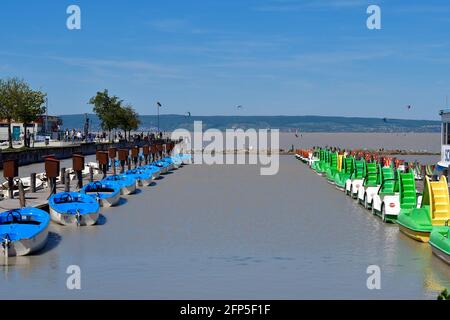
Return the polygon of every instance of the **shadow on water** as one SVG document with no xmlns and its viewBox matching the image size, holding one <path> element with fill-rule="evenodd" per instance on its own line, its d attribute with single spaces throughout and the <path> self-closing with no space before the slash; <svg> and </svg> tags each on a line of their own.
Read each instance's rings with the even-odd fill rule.
<svg viewBox="0 0 450 320">
<path fill-rule="evenodd" d="M 30 255 L 28 256 L 32 256 L 44 254 L 52 250 L 58 246 L 62 239 L 61 235 L 58 234 L 53 232 L 49 232 L 48 237 L 48 239 L 46 245 L 41 250 Z"/>
<path fill-rule="evenodd" d="M 115 206 L 115 207 L 119 207 L 124 205 L 128 203 L 128 200 L 126 198 L 122 197 L 121 196 L 119 201 Z"/>
<path fill-rule="evenodd" d="M 152 187 L 157 185 L 157 183 L 153 181 L 147 186 Z"/>
<path fill-rule="evenodd" d="M 158 176 L 155 180 L 163 180 L 165 178 L 162 174 Z"/>
<path fill-rule="evenodd" d="M 136 195 L 138 195 L 142 193 L 142 189 L 138 188 L 137 187 L 135 191 L 132 195 L 131 193 L 131 196 Z"/>
<path fill-rule="evenodd" d="M 107 223 L 107 219 L 103 214 L 99 214 L 99 217 L 96 224 L 98 226 L 102 226 L 106 224 Z"/>
</svg>

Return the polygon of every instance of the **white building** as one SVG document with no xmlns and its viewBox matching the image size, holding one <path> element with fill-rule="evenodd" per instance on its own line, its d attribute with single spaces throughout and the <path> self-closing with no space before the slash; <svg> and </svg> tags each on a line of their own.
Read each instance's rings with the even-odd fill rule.
<svg viewBox="0 0 450 320">
<path fill-rule="evenodd" d="M 39 136 L 49 136 L 54 139 L 58 137 L 59 126 L 61 123 L 60 118 L 55 116 L 44 116 L 46 115 L 40 117 L 35 121 L 27 125 L 27 130 L 36 137 Z M 23 137 L 24 131 L 23 123 L 13 121 L 11 124 L 11 130 L 13 141 L 19 141 Z M 8 141 L 8 125 L 5 119 L 0 119 L 0 142 Z"/>
<path fill-rule="evenodd" d="M 438 169 L 448 168 L 450 164 L 450 109 L 444 109 L 446 110 L 441 110 L 440 113 L 442 121 L 441 134 L 441 159 L 438 163 Z"/>
</svg>

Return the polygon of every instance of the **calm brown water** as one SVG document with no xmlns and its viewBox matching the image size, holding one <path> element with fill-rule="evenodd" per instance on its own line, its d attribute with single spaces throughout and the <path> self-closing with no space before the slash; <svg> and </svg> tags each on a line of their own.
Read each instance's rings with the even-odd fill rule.
<svg viewBox="0 0 450 320">
<path fill-rule="evenodd" d="M 102 225 L 78 229 L 51 225 L 50 241 L 44 251 L 34 256 L 9 259 L 9 265 L 0 268 L 0 299 L 17 298 L 62 298 L 66 299 L 97 298 L 178 299 L 295 299 L 322 298 L 367 299 L 395 298 L 408 299 L 435 298 L 438 291 L 450 285 L 450 267 L 432 255 L 429 245 L 418 243 L 400 234 L 397 225 L 385 225 L 291 156 L 280 156 L 280 172 L 274 176 L 261 176 L 257 165 L 190 165 L 164 177 L 153 186 L 144 188 L 138 194 L 126 197 L 118 207 L 102 210 Z M 392 143 L 394 147 L 413 146 L 414 141 L 421 141 L 419 146 L 432 151 L 440 135 L 424 135 L 416 137 L 385 136 L 385 143 Z M 305 144 L 318 145 L 329 144 L 356 147 L 361 147 L 355 134 L 335 136 L 336 142 L 331 141 L 330 135 L 311 134 L 311 138 L 303 137 Z M 80 265 L 82 290 L 70 291 L 66 287 L 68 265 Z M 368 290 L 366 286 L 368 265 L 378 265 L 381 269 L 381 290 Z M 43 163 L 21 168 L 22 175 L 42 171 Z M 422 159 L 433 162 L 436 156 Z"/>
<path fill-rule="evenodd" d="M 142 190 L 139 194 L 127 197 L 120 207 L 103 210 L 103 225 L 77 229 L 52 225 L 50 243 L 45 251 L 35 256 L 11 259 L 8 267 L 3 266 L 0 278 L 0 298 L 83 298 L 232 299 L 367 298 L 371 299 L 388 298 L 435 298 L 437 290 L 450 285 L 450 268 L 432 255 L 428 245 L 417 243 L 399 233 L 397 226 L 384 224 L 367 212 L 291 156 L 282 156 L 279 175 L 271 176 L 260 176 L 258 166 L 234 165 L 213 166 L 191 165 L 168 175 L 154 186 Z M 71 291 L 66 288 L 66 268 L 73 264 L 80 265 L 82 274 L 81 290 Z M 366 289 L 366 268 L 373 263 L 381 267 L 381 291 Z"/>
</svg>

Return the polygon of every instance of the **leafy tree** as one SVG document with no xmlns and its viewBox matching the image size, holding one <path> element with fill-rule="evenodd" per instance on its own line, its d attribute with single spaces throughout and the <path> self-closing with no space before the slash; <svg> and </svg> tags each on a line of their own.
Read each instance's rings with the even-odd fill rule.
<svg viewBox="0 0 450 320">
<path fill-rule="evenodd" d="M 4 80 L 0 80 L 0 117 L 6 120 L 8 125 L 8 134 L 9 148 L 13 148 L 12 141 L 11 124 L 12 120 L 18 120 L 24 123 L 25 136 L 24 137 L 26 142 L 26 125 L 38 118 L 46 109 L 42 107 L 45 98 L 45 94 L 39 91 L 33 91 L 25 81 L 17 78 L 11 78 Z"/>
<path fill-rule="evenodd" d="M 450 300 L 450 294 L 449 294 L 447 289 L 444 289 L 439 295 L 437 298 L 437 300 Z"/>
<path fill-rule="evenodd" d="M 17 105 L 16 101 L 20 91 L 20 80 L 16 78 L 10 78 L 5 80 L 0 79 L 0 117 L 6 120 L 8 125 L 8 134 L 9 148 L 13 148 L 12 142 L 11 123 L 14 117 L 14 113 Z"/>
<path fill-rule="evenodd" d="M 117 119 L 118 117 L 119 124 L 118 128 L 124 131 L 125 135 L 125 140 L 127 136 L 127 131 L 129 140 L 131 137 L 131 132 L 132 130 L 136 130 L 138 129 L 141 122 L 138 113 L 129 105 L 126 106 L 121 108 L 120 113 L 119 111 Z"/>
<path fill-rule="evenodd" d="M 33 90 L 27 85 L 23 83 L 22 92 L 18 98 L 18 102 L 14 114 L 14 119 L 23 123 L 24 133 L 24 146 L 29 147 L 28 139 L 27 134 L 27 125 L 38 119 L 41 115 L 45 113 L 46 109 L 44 105 L 46 95 L 42 92 Z"/>
<path fill-rule="evenodd" d="M 109 133 L 109 140 L 111 140 L 111 131 L 119 127 L 119 119 L 118 115 L 120 114 L 122 107 L 122 101 L 116 96 L 109 96 L 108 90 L 106 89 L 102 92 L 97 92 L 96 96 L 92 97 L 89 102 L 90 104 L 94 105 L 93 111 L 96 113 L 101 122 L 101 126 L 103 130 L 107 130 Z"/>
</svg>

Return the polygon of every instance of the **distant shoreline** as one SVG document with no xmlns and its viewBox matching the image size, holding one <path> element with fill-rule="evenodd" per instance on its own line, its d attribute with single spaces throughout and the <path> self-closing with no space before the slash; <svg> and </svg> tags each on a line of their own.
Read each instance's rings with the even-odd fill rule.
<svg viewBox="0 0 450 320">
<path fill-rule="evenodd" d="M 399 119 L 377 118 L 321 116 L 246 116 L 242 115 L 230 116 L 191 116 L 162 114 L 159 119 L 160 127 L 161 131 L 173 131 L 177 129 L 185 129 L 192 132 L 194 125 L 194 121 L 201 121 L 203 125 L 203 130 L 212 129 L 217 129 L 222 131 L 228 129 L 277 129 L 283 132 L 318 133 L 323 132 L 336 133 L 334 132 L 348 133 L 436 133 L 441 131 L 441 122 L 437 120 L 415 120 Z M 60 115 L 63 122 L 62 128 L 81 128 L 85 122 L 85 114 L 76 114 L 74 115 Z M 140 115 L 141 125 L 139 131 L 151 131 L 157 129 L 158 119 L 157 115 Z M 100 122 L 96 115 L 92 114 L 88 114 L 90 121 L 92 131 L 100 130 Z"/>
</svg>

